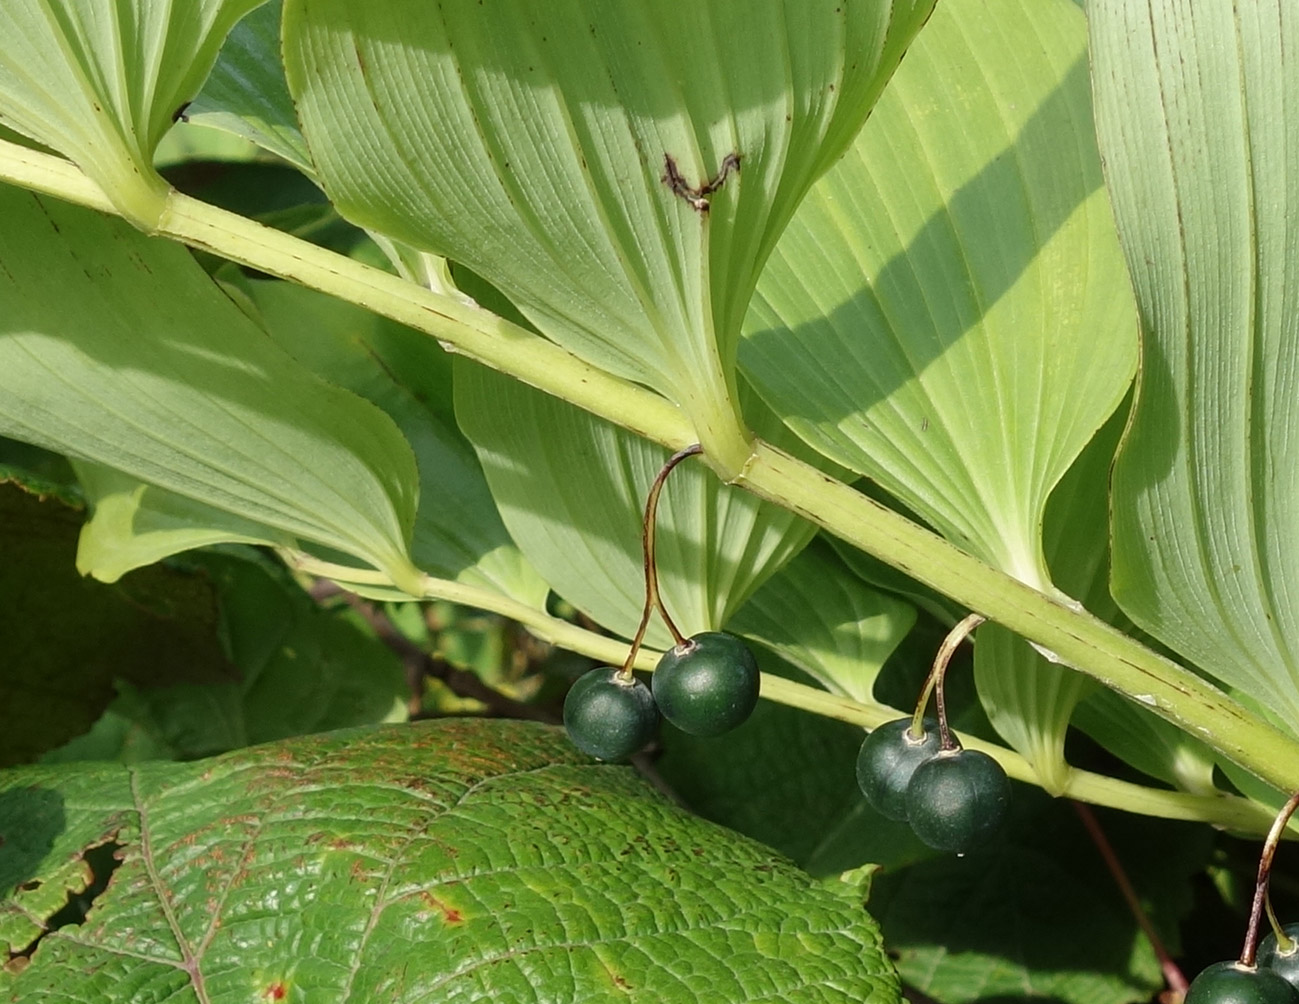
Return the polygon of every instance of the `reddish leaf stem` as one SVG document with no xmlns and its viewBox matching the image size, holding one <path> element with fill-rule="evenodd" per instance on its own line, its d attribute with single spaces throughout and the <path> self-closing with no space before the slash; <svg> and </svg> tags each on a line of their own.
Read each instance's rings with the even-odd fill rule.
<svg viewBox="0 0 1299 1004">
<path fill-rule="evenodd" d="M 945 701 L 944 678 L 950 659 L 959 646 L 986 618 L 979 614 L 970 614 L 953 627 L 940 645 L 915 710 L 909 732 L 914 738 L 922 738 L 925 734 L 923 719 L 930 695 L 934 693 L 938 718 L 941 750 L 957 749 L 957 742 L 952 738 L 947 719 Z"/>
<path fill-rule="evenodd" d="M 1189 986 L 1189 982 L 1166 948 L 1139 899 L 1126 873 L 1093 812 L 1085 803 L 1073 801 L 1073 805 L 1098 850 L 1136 921 L 1150 943 L 1160 964 L 1166 983 L 1174 998 L 1180 1000 L 1184 998 Z"/>
<path fill-rule="evenodd" d="M 689 457 L 700 454 L 704 451 L 700 444 L 693 444 L 672 455 L 657 475 L 648 492 L 642 527 L 643 561 L 646 594 L 645 603 L 641 619 L 620 673 L 625 678 L 631 678 L 632 669 L 644 638 L 652 611 L 657 607 L 676 644 L 681 646 L 687 641 L 671 618 L 662 601 L 658 586 L 658 577 L 655 555 L 656 517 L 658 501 L 664 484 L 668 476 L 676 466 Z"/>
<path fill-rule="evenodd" d="M 1299 792 L 1295 792 L 1285 803 L 1276 817 L 1265 840 L 1260 858 L 1249 922 L 1239 961 L 1242 966 L 1254 967 L 1263 912 L 1268 890 L 1272 862 L 1283 832 L 1299 803 Z"/>
</svg>

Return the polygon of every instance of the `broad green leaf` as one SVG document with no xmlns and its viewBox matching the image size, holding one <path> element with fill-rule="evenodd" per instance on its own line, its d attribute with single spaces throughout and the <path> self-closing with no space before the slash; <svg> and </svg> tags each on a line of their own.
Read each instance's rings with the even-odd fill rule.
<svg viewBox="0 0 1299 1004">
<path fill-rule="evenodd" d="M 155 227 L 165 206 L 168 187 L 152 169 L 153 152 L 181 108 L 200 90 L 232 25 L 263 0 L 190 0 L 182 5 L 165 0 L 120 0 L 110 3 L 75 0 L 7 0 L 0 8 L 0 122 L 68 157 L 97 182 L 122 215 L 146 231 Z"/>
<path fill-rule="evenodd" d="M 76 557 L 77 571 L 105 582 L 113 582 L 131 570 L 141 568 L 181 552 L 218 543 L 238 543 L 292 546 L 293 536 L 145 482 L 112 468 L 84 461 L 72 461 L 92 512 L 81 532 Z"/>
<path fill-rule="evenodd" d="M 0 485 L 0 636 L 5 640 L 4 670 L 0 675 L 0 765 L 29 761 L 89 728 L 112 699 L 115 680 L 141 686 L 186 682 L 200 685 L 230 683 L 235 673 L 218 643 L 216 598 L 210 583 L 200 576 L 170 568 L 147 568 L 112 586 L 82 578 L 74 567 L 78 530 L 85 515 L 54 498 L 40 499 L 12 485 Z"/>
<path fill-rule="evenodd" d="M 703 999 L 720 1004 L 887 1004 L 900 1000 L 895 976 L 855 890 L 846 883 L 821 884 L 763 847 L 675 808 L 627 768 L 595 764 L 576 753 L 559 730 L 524 723 L 468 720 L 350 731 L 270 745 L 198 763 L 25 769 L 0 775 L 0 888 L 14 893 L 0 909 L 0 935 L 28 961 L 0 970 L 0 993 L 34 1004 L 84 1000 L 118 1004 L 149 998 L 225 1004 L 254 1000 L 533 1001 L 543 1004 L 611 1000 L 649 1002 Z M 85 888 L 85 849 L 112 841 L 121 863 L 81 924 L 41 931 L 69 889 Z"/>
<path fill-rule="evenodd" d="M 630 637 L 640 620 L 645 594 L 641 533 L 646 494 L 669 455 L 668 451 L 544 393 L 473 363 L 458 359 L 455 374 L 456 407 L 462 428 L 477 450 L 502 517 L 525 557 L 557 593 L 605 627 Z M 658 506 L 656 551 L 661 594 L 673 619 L 685 634 L 723 627 L 754 590 L 811 539 L 815 528 L 795 515 L 722 483 L 696 460 L 687 460 L 671 472 Z M 670 646 L 671 638 L 657 616 L 651 620 L 650 645 Z"/>
<path fill-rule="evenodd" d="M 455 424 L 452 397 L 452 365 L 450 356 L 431 338 L 348 303 L 284 282 L 255 282 L 246 286 L 272 338 L 312 372 L 375 403 L 393 419 L 413 449 L 420 474 L 420 490 L 411 548 L 412 559 L 422 571 L 440 577 L 485 586 L 538 607 L 543 606 L 548 587 L 526 563 L 506 531 L 472 447 Z"/>
<path fill-rule="evenodd" d="M 1048 493 L 1127 391 L 1136 360 L 1136 322 L 1094 147 L 1083 14 L 1068 0 L 947 0 L 939 4 L 849 152 L 812 190 L 781 240 L 759 284 L 740 353 L 741 367 L 774 411 L 827 456 L 874 480 L 956 544 L 1037 588 L 1051 585 L 1039 538 Z"/>
<path fill-rule="evenodd" d="M 310 597 L 281 567 L 253 552 L 239 555 L 205 552 L 186 557 L 215 598 L 215 637 L 219 636 L 235 671 L 234 678 L 187 683 L 176 679 L 119 681 L 118 696 L 90 731 L 42 757 L 46 763 L 92 760 L 194 759 L 273 740 L 351 726 L 405 720 L 410 694 L 402 662 L 347 605 L 326 609 Z"/>
<path fill-rule="evenodd" d="M 805 672 L 830 691 L 868 703 L 873 701 L 873 686 L 880 669 L 915 622 L 915 608 L 872 589 L 851 573 L 828 543 L 816 539 L 771 577 L 737 613 L 729 624 L 729 629 L 759 641 Z"/>
<path fill-rule="evenodd" d="M 1123 246 L 1131 268 L 1146 336 L 1134 421 L 1115 465 L 1113 493 L 1114 595 L 1142 630 L 1273 710 L 1293 729 L 1299 729 L 1299 488 L 1299 212 L 1299 24 L 1286 0 L 1235 4 L 1227 0 L 1207 0 L 1190 11 L 1178 3 L 1098 0 L 1089 4 L 1096 81 L 1098 133 Z"/>
<path fill-rule="evenodd" d="M 405 553 L 416 510 L 417 475 L 409 447 L 391 421 L 371 404 L 317 379 L 270 341 L 206 276 L 182 247 L 138 235 L 122 222 L 6 187 L 0 192 L 0 345 L 0 433 L 115 469 L 152 485 L 295 538 L 333 548 L 382 569 L 403 588 L 418 590 L 418 575 Z"/>
<path fill-rule="evenodd" d="M 1076 704 L 1097 687 L 1083 674 L 1052 661 L 1022 638 L 994 623 L 978 628 L 975 647 L 975 676 L 981 701 L 999 735 L 1031 763 L 1042 786 L 1053 795 L 1064 791 L 1071 769 L 1063 756 L 1066 735 Z M 1066 473 L 1048 500 L 1043 533 L 1044 554 L 1054 582 L 1069 596 L 1079 597 L 1087 609 L 1098 616 L 1112 620 L 1117 611 L 1108 589 L 1108 474 L 1126 418 L 1123 409 L 1110 419 Z"/>
<path fill-rule="evenodd" d="M 759 270 L 775 239 L 812 181 L 847 145 L 932 6 L 932 0 L 847 4 L 831 0 L 709 0 L 685 10 L 672 0 L 621 3 L 551 0 L 542 12 L 528 1 L 415 5 L 387 0 L 291 0 L 285 5 L 284 42 L 287 78 L 321 182 L 345 216 L 367 228 L 467 265 L 501 289 L 545 335 L 612 372 L 648 384 L 680 404 L 693 419 L 705 446 L 735 426 L 733 358 L 739 326 Z M 718 180 L 709 212 L 673 191 L 669 158 L 690 189 Z"/>
<path fill-rule="evenodd" d="M 297 117 L 285 78 L 280 45 L 281 0 L 270 0 L 248 14 L 231 30 L 201 91 L 186 110 L 186 119 L 195 124 L 232 133 L 287 161 L 307 174 L 312 174 L 311 157 L 298 125 Z"/>
<path fill-rule="evenodd" d="M 1022 787 L 1016 790 L 1018 809 L 1011 832 L 990 849 L 961 858 L 943 856 L 873 880 L 869 905 L 878 917 L 905 983 L 943 1004 L 1001 1001 L 1045 1000 L 1069 1004 L 1133 1004 L 1150 1001 L 1163 984 L 1159 962 L 1070 804 L 1046 799 Z M 1096 813 L 1151 919 L 1170 951 L 1177 953 L 1178 922 L 1191 905 L 1191 877 L 1204 867 L 1213 843 L 1208 828 L 1111 813 Z"/>
</svg>

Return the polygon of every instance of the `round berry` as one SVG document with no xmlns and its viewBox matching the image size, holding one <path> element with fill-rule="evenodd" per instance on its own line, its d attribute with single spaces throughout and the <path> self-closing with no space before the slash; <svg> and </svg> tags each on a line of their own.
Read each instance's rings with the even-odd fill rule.
<svg viewBox="0 0 1299 1004">
<path fill-rule="evenodd" d="M 1204 970 L 1192 981 L 1183 1004 L 1296 1004 L 1299 1000 L 1299 991 L 1271 970 L 1241 966 L 1237 961 L 1215 963 Z"/>
<path fill-rule="evenodd" d="M 758 699 L 760 676 L 756 660 L 747 645 L 734 635 L 722 632 L 702 632 L 665 653 L 658 664 L 652 679 L 653 696 L 663 716 L 681 730 L 696 736 L 716 736 L 731 730 L 746 720 L 755 708 Z"/>
<path fill-rule="evenodd" d="M 918 837 L 930 847 L 962 854 L 986 842 L 1000 829 L 1009 807 L 1010 785 L 1004 771 L 994 759 L 978 751 L 958 748 L 939 752 L 915 768 L 906 792 L 906 817 Z"/>
<path fill-rule="evenodd" d="M 1291 923 L 1283 926 L 1283 930 L 1292 943 L 1290 952 L 1283 953 L 1279 950 L 1275 933 L 1269 933 L 1260 943 L 1257 955 L 1257 962 L 1260 969 L 1267 968 L 1281 976 L 1299 990 L 1299 923 Z"/>
<path fill-rule="evenodd" d="M 571 741 L 582 751 L 600 760 L 622 761 L 645 746 L 654 736 L 658 727 L 659 715 L 649 688 L 637 680 L 624 678 L 621 670 L 611 667 L 601 667 L 588 671 L 573 684 L 565 700 L 563 712 L 564 724 Z"/>
<path fill-rule="evenodd" d="M 940 751 L 941 741 L 936 720 L 925 718 L 923 737 L 917 739 L 911 732 L 912 719 L 908 717 L 888 722 L 874 729 L 863 741 L 856 763 L 856 776 L 860 788 L 870 805 L 887 818 L 900 821 L 906 819 L 906 791 L 916 768 Z"/>
</svg>

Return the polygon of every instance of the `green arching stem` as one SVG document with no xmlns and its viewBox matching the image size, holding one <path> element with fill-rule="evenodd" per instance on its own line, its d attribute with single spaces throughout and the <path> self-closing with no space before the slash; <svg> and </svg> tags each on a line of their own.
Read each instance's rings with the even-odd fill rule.
<svg viewBox="0 0 1299 1004">
<path fill-rule="evenodd" d="M 1288 798 L 1276 816 L 1267 834 L 1260 857 L 1255 890 L 1247 930 L 1239 960 L 1241 966 L 1254 967 L 1264 905 L 1268 898 L 1271 866 L 1282 835 L 1291 817 L 1299 806 L 1299 789 Z"/>
<path fill-rule="evenodd" d="M 989 566 L 845 484 L 761 441 L 754 441 L 750 457 L 732 483 L 793 512 L 1056 655 L 1063 662 L 1128 695 L 1205 742 L 1280 791 L 1299 790 L 1299 742 L 1252 714 L 1198 676 L 1060 597 L 1044 594 Z M 349 301 L 435 337 L 445 345 L 675 451 L 701 439 L 684 412 L 650 390 L 614 377 L 545 340 L 494 315 L 233 214 L 173 192 L 156 233 Z M 0 180 L 107 212 L 116 211 L 102 191 L 69 161 L 0 140 Z"/>
<path fill-rule="evenodd" d="M 1287 934 L 1275 912 L 1270 899 L 1270 895 L 1265 895 L 1264 904 L 1267 917 L 1274 936 L 1276 940 L 1279 954 L 1288 955 L 1294 953 L 1299 944 Z"/>
<path fill-rule="evenodd" d="M 1203 796 L 1152 788 L 1076 769 L 1061 795 L 1113 808 L 1164 818 L 1202 822 L 1240 832 L 1264 832 L 1272 820 L 1272 813 L 1258 804 L 1234 795 Z M 627 657 L 627 644 L 590 631 L 491 590 L 427 576 L 423 595 L 495 612 L 522 623 L 537 638 L 615 666 Z M 869 729 L 899 718 L 899 711 L 884 705 L 864 703 L 781 677 L 763 673 L 761 683 L 761 696 L 774 702 Z M 365 587 L 392 586 L 383 573 L 329 563 L 298 552 L 282 552 L 293 569 L 342 583 Z M 961 745 L 987 753 L 999 762 L 1011 778 L 1036 784 L 1034 768 L 1019 753 L 971 736 L 960 735 Z M 634 660 L 635 668 L 652 672 L 663 653 L 641 647 Z"/>
<path fill-rule="evenodd" d="M 935 695 L 940 738 L 940 749 L 951 750 L 957 747 L 951 736 L 946 713 L 944 684 L 946 671 L 952 656 L 960 645 L 986 618 L 979 614 L 969 614 L 951 629 L 940 645 L 916 706 L 908 732 L 918 740 L 925 736 L 923 720 L 931 693 Z"/>
</svg>

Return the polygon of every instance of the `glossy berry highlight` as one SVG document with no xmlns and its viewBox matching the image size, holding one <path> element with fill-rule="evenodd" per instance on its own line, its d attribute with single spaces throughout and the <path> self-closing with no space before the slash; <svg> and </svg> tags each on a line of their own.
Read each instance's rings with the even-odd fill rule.
<svg viewBox="0 0 1299 1004">
<path fill-rule="evenodd" d="M 907 819 L 906 792 L 916 768 L 939 752 L 941 745 L 938 722 L 929 718 L 924 719 L 924 735 L 918 738 L 911 734 L 912 717 L 884 723 L 867 735 L 860 748 L 856 764 L 856 775 L 859 787 L 871 806 L 887 818 L 899 821 Z"/>
<path fill-rule="evenodd" d="M 600 667 L 587 672 L 574 683 L 565 700 L 563 712 L 564 725 L 571 741 L 582 751 L 598 759 L 613 762 L 623 761 L 641 749 L 655 737 L 659 723 L 659 714 L 649 688 L 636 679 L 624 677 L 618 668 Z"/>
<path fill-rule="evenodd" d="M 652 679 L 653 696 L 664 718 L 683 731 L 696 736 L 708 737 L 720 735 L 731 730 L 748 719 L 756 705 L 759 693 L 760 675 L 756 660 L 747 645 L 736 636 L 723 632 L 702 632 L 666 652 L 660 660 Z"/>
<path fill-rule="evenodd" d="M 918 837 L 931 848 L 962 854 L 988 842 L 1000 829 L 1006 817 L 1010 801 L 1010 784 L 1004 771 L 994 759 L 978 751 L 957 748 L 939 752 L 915 768 L 906 792 L 906 817 Z"/>
<path fill-rule="evenodd" d="M 1235 961 L 1214 963 L 1201 972 L 1192 982 L 1186 996 L 1184 1004 L 1299 1004 L 1299 992 L 1285 980 L 1269 969 L 1246 967 Z"/>
</svg>

